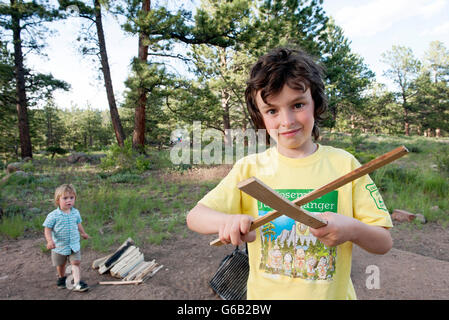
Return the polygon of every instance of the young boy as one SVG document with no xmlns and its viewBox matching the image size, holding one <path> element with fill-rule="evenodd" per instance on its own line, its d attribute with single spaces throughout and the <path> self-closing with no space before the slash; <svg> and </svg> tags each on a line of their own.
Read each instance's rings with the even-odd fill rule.
<svg viewBox="0 0 449 320">
<path fill-rule="evenodd" d="M 388 228 L 392 227 L 390 216 L 375 185 L 369 176 L 362 177 L 304 206 L 306 210 L 317 213 L 328 222 L 327 226 L 317 229 L 310 228 L 284 215 L 254 231 L 249 232 L 252 220 L 272 210 L 267 206 L 242 192 L 236 187 L 237 183 L 254 175 L 288 199 L 293 200 L 359 167 L 360 163 L 350 154 L 343 150 L 315 143 L 319 136 L 318 123 L 327 107 L 321 68 L 303 51 L 280 48 L 262 56 L 252 68 L 245 95 L 248 111 L 257 129 L 266 129 L 277 145 L 262 153 L 250 155 L 239 160 L 227 176 L 190 211 L 187 217 L 187 223 L 190 229 L 203 234 L 218 233 L 222 242 L 237 245 L 248 241 L 250 272 L 247 285 L 247 299 L 357 299 L 350 276 L 353 243 L 372 253 L 383 254 L 389 251 L 392 246 L 392 240 Z"/>
<path fill-rule="evenodd" d="M 54 197 L 54 201 L 57 209 L 48 214 L 46 219 L 43 224 L 45 238 L 47 242 L 47 249 L 51 249 L 51 255 L 53 266 L 55 266 L 58 273 L 57 288 L 66 288 L 66 278 L 65 273 L 67 260 L 70 260 L 75 285 L 72 291 L 83 292 L 89 289 L 87 284 L 80 280 L 81 275 L 80 268 L 81 257 L 80 246 L 80 234 L 85 239 L 90 238 L 81 224 L 81 217 L 79 211 L 73 207 L 76 199 L 76 192 L 74 188 L 71 184 L 63 184 L 56 189 Z"/>
</svg>

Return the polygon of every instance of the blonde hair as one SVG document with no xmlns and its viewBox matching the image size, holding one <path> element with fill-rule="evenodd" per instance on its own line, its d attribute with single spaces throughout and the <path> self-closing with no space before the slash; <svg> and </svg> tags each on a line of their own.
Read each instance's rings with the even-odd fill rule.
<svg viewBox="0 0 449 320">
<path fill-rule="evenodd" d="M 58 206 L 59 208 L 59 201 L 60 197 L 67 193 L 72 194 L 76 197 L 76 191 L 72 184 L 64 184 L 56 188 L 54 198 L 54 202 L 57 208 Z"/>
</svg>

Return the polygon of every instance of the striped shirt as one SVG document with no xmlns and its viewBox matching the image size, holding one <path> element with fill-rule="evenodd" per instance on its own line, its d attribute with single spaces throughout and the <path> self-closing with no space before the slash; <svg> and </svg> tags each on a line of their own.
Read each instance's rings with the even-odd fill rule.
<svg viewBox="0 0 449 320">
<path fill-rule="evenodd" d="M 52 229 L 52 238 L 55 244 L 56 248 L 51 250 L 62 255 L 69 255 L 73 252 L 78 252 L 80 249 L 80 237 L 78 229 L 78 225 L 82 220 L 79 211 L 72 207 L 69 213 L 65 213 L 58 208 L 48 214 L 42 226 Z"/>
</svg>

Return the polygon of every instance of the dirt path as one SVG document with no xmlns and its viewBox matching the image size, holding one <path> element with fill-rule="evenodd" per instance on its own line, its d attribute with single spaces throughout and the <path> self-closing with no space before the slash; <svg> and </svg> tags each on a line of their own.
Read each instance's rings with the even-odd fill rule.
<svg viewBox="0 0 449 320">
<path fill-rule="evenodd" d="M 154 259 L 165 266 L 154 277 L 139 285 L 117 286 L 97 285 L 99 281 L 115 280 L 109 275 L 101 275 L 90 267 L 92 261 L 105 255 L 87 249 L 83 251 L 82 275 L 92 289 L 85 293 L 77 293 L 66 290 L 59 290 L 55 288 L 56 273 L 51 264 L 49 254 L 43 253 L 40 247 L 44 242 L 43 237 L 7 241 L 3 240 L 0 246 L 0 299 L 5 300 L 48 300 L 56 299 L 71 300 L 101 300 L 105 299 L 126 300 L 131 299 L 136 300 L 159 299 L 168 300 L 219 299 L 208 286 L 208 282 L 216 270 L 223 257 L 232 251 L 232 247 L 210 247 L 207 243 L 215 237 L 199 235 L 187 230 L 185 238 L 178 237 L 164 242 L 160 245 L 149 245 L 139 248 L 144 253 L 146 261 Z M 359 299 L 449 299 L 449 234 L 447 230 L 435 224 L 427 224 L 421 229 L 402 227 L 394 228 L 392 234 L 396 245 L 388 254 L 381 256 L 369 254 L 355 246 L 353 259 L 352 278 Z M 368 289 L 366 283 L 372 272 L 367 266 L 374 266 L 379 272 L 379 289 Z"/>
</svg>

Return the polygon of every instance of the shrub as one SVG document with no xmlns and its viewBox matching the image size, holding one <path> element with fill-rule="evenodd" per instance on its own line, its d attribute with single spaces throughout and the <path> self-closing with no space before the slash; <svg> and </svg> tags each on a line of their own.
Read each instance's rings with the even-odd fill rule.
<svg viewBox="0 0 449 320">
<path fill-rule="evenodd" d="M 126 139 L 123 147 L 116 145 L 111 146 L 106 156 L 101 159 L 100 167 L 104 170 L 112 168 L 120 169 L 118 170 L 122 171 L 131 171 L 143 172 L 150 169 L 150 160 L 144 157 L 144 155 L 140 154 L 132 148 L 132 143 L 131 139 Z"/>
<path fill-rule="evenodd" d="M 3 218 L 0 222 L 0 234 L 5 235 L 11 238 L 15 239 L 23 235 L 26 225 L 26 223 L 21 215 L 14 215 L 12 216 Z"/>
<path fill-rule="evenodd" d="M 446 175 L 449 175 L 449 148 L 443 148 L 438 152 L 434 154 L 434 158 L 436 162 L 436 164 L 440 172 Z"/>
<path fill-rule="evenodd" d="M 68 150 L 62 148 L 58 146 L 51 146 L 46 149 L 47 152 L 52 154 L 51 158 L 53 159 L 55 155 L 56 154 L 63 155 L 69 152 L 68 151 Z"/>
</svg>

